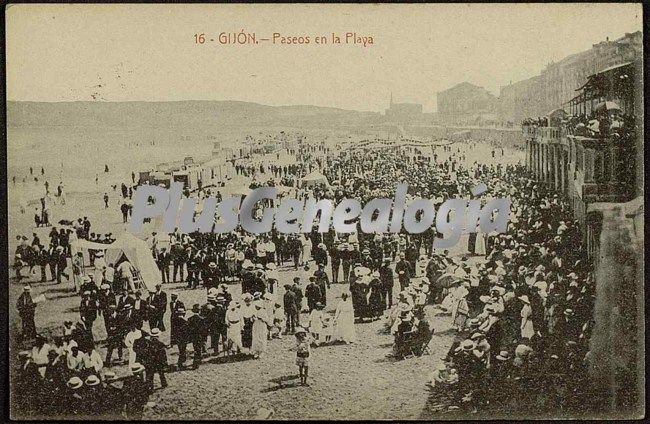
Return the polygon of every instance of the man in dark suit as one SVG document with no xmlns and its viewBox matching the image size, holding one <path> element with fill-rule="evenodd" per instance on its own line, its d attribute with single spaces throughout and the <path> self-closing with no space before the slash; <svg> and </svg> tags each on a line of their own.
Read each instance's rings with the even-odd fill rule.
<svg viewBox="0 0 650 424">
<path fill-rule="evenodd" d="M 127 303 L 133 305 L 134 298 L 130 296 L 129 297 L 129 292 L 126 290 L 124 290 L 117 296 L 116 301 L 118 313 L 124 310 Z"/>
<path fill-rule="evenodd" d="M 130 370 L 132 375 L 125 377 L 123 385 L 123 393 L 125 401 L 125 412 L 128 420 L 141 420 L 144 408 L 149 399 L 150 393 L 149 385 L 148 385 L 144 376 L 145 367 L 141 363 L 136 363 L 132 365 Z"/>
<path fill-rule="evenodd" d="M 184 306 L 181 306 L 171 312 L 174 322 L 174 339 L 173 343 L 178 345 L 178 357 L 177 368 L 180 370 L 185 368 L 185 362 L 187 358 L 187 344 L 192 342 L 188 321 L 185 317 L 186 313 Z"/>
<path fill-rule="evenodd" d="M 382 299 L 384 303 L 385 308 L 391 309 L 393 302 L 392 298 L 394 282 L 394 278 L 393 271 L 390 267 L 390 258 L 389 257 L 383 259 L 381 267 L 379 269 L 380 278 L 382 290 Z"/>
<path fill-rule="evenodd" d="M 94 347 L 94 340 L 92 332 L 92 328 L 88 324 L 83 318 L 77 323 L 75 328 L 72 333 L 72 339 L 77 343 L 79 350 L 85 353 L 91 352 Z"/>
<path fill-rule="evenodd" d="M 166 283 L 170 282 L 170 272 L 169 268 L 171 261 L 171 257 L 169 252 L 167 252 L 165 247 L 162 247 L 159 252 L 157 257 L 156 262 L 161 272 L 162 276 L 162 283 Z"/>
<path fill-rule="evenodd" d="M 133 302 L 133 315 L 132 319 L 137 328 L 142 328 L 143 321 L 147 320 L 148 304 L 147 300 L 141 299 L 141 292 L 137 291 L 135 294 L 135 299 Z"/>
<path fill-rule="evenodd" d="M 218 346 L 220 341 L 222 345 L 225 345 L 227 338 L 227 329 L 225 315 L 226 315 L 225 298 L 222 296 L 217 296 L 214 309 L 212 311 L 210 335 L 211 342 L 211 346 L 216 356 L 219 352 Z"/>
<path fill-rule="evenodd" d="M 123 352 L 123 341 L 126 334 L 126 329 L 129 328 L 125 325 L 124 318 L 116 310 L 115 305 L 110 305 L 107 311 L 104 312 L 104 319 L 106 327 L 107 337 L 107 353 L 105 361 L 106 365 L 110 366 L 112 361 L 113 351 L 117 349 L 118 357 L 118 361 L 122 362 Z"/>
<path fill-rule="evenodd" d="M 317 303 L 321 302 L 322 297 L 320 288 L 316 282 L 316 278 L 313 276 L 309 278 L 309 282 L 305 289 L 305 295 L 307 298 L 308 307 L 310 312 L 316 308 Z"/>
<path fill-rule="evenodd" d="M 178 294 L 171 294 L 171 301 L 169 304 L 169 309 L 171 314 L 170 319 L 170 347 L 176 344 L 179 344 L 179 329 L 180 331 L 179 322 L 179 316 L 178 312 L 180 309 L 185 310 L 185 306 L 182 301 L 178 300 Z"/>
<path fill-rule="evenodd" d="M 199 367 L 202 357 L 202 352 L 204 351 L 206 336 L 206 331 L 204 319 L 200 314 L 200 306 L 196 303 L 192 308 L 193 315 L 187 319 L 188 328 L 194 352 L 194 358 L 193 365 L 195 369 Z"/>
<path fill-rule="evenodd" d="M 150 312 L 149 323 L 152 328 L 157 328 L 161 331 L 165 331 L 164 320 L 164 315 L 167 309 L 167 295 L 161 288 L 161 284 L 156 284 L 156 291 L 151 294 L 150 298 L 148 303 Z"/>
<path fill-rule="evenodd" d="M 412 271 L 410 263 L 406 259 L 404 253 L 400 253 L 400 259 L 397 263 L 395 268 L 396 274 L 397 272 L 399 283 L 400 281 L 401 290 L 403 290 L 410 284 L 411 274 L 412 276 Z"/>
<path fill-rule="evenodd" d="M 289 284 L 284 285 L 285 293 L 283 297 L 284 309 L 286 317 L 286 334 L 293 334 L 295 330 L 296 324 L 296 318 L 299 312 L 299 311 L 296 305 L 296 295 Z"/>
<path fill-rule="evenodd" d="M 325 271 L 325 264 L 318 264 L 318 269 L 314 272 L 314 276 L 316 280 L 316 284 L 317 284 L 320 290 L 321 297 L 320 301 L 323 305 L 327 305 L 327 291 L 330 287 L 329 279 Z"/>
<path fill-rule="evenodd" d="M 98 315 L 99 305 L 97 300 L 91 296 L 91 291 L 84 291 L 81 298 L 79 310 L 81 319 L 91 328 L 92 328 L 94 322 Z"/>
<path fill-rule="evenodd" d="M 20 296 L 17 302 L 17 309 L 21 318 L 22 324 L 22 331 L 21 338 L 27 340 L 35 338 L 37 334 L 34 318 L 36 306 L 31 297 L 31 286 L 25 286 L 24 291 Z"/>
<path fill-rule="evenodd" d="M 162 387 L 163 388 L 167 387 L 167 383 L 165 375 L 168 365 L 167 353 L 165 345 L 159 340 L 160 332 L 159 328 L 153 328 L 150 333 L 149 347 L 150 361 L 149 367 L 146 370 L 146 377 L 149 389 L 153 391 L 154 385 L 153 381 L 155 372 L 159 374 Z"/>
<path fill-rule="evenodd" d="M 296 308 L 297 312 L 295 318 L 295 322 L 296 326 L 300 326 L 300 313 L 302 309 L 302 305 L 303 293 L 302 289 L 300 287 L 300 278 L 295 276 L 293 280 L 294 284 L 291 288 L 295 295 L 295 300 Z"/>
<path fill-rule="evenodd" d="M 173 282 L 177 282 L 177 275 L 180 271 L 180 282 L 184 282 L 184 265 L 186 261 L 186 256 L 185 251 L 181 245 L 177 242 L 172 245 L 171 250 L 171 259 L 173 263 Z"/>
</svg>

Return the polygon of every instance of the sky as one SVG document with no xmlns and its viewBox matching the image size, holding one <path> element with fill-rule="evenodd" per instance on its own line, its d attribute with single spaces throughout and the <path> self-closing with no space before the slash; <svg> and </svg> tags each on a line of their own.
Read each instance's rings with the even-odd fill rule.
<svg viewBox="0 0 650 424">
<path fill-rule="evenodd" d="M 501 86 L 537 75 L 548 63 L 591 48 L 592 44 L 643 29 L 641 4 L 427 4 L 379 5 L 374 4 L 268 5 L 56 4 L 24 4 L 11 6 L 6 10 L 7 99 L 26 101 L 129 101 L 238 100 L 273 105 L 316 105 L 368 111 L 383 111 L 388 105 L 391 92 L 395 101 L 422 103 L 426 112 L 436 111 L 436 93 L 464 81 L 485 87 L 497 96 Z M 219 34 L 243 32 L 255 34 L 258 44 L 219 44 Z M 310 44 L 290 45 L 272 42 L 274 32 L 286 37 L 310 36 Z M 372 45 L 345 43 L 347 31 L 361 37 L 372 37 Z M 195 34 L 205 34 L 206 43 L 196 44 Z M 341 37 L 341 44 L 331 43 L 332 32 Z M 317 36 L 325 36 L 328 44 L 315 44 Z"/>
</svg>

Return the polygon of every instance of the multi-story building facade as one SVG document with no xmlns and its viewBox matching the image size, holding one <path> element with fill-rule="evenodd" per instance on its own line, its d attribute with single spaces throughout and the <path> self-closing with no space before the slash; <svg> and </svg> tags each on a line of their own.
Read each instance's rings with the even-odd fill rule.
<svg viewBox="0 0 650 424">
<path fill-rule="evenodd" d="M 498 100 L 497 115 L 499 121 L 503 123 L 509 122 L 513 124 L 518 124 L 525 118 L 538 115 L 541 84 L 540 83 L 540 75 L 532 78 L 504 86 L 500 87 L 500 95 Z"/>
<path fill-rule="evenodd" d="M 579 221 L 588 255 L 593 263 L 596 288 L 596 303 L 594 307 L 594 327 L 590 342 L 590 354 L 599 360 L 588 367 L 595 390 L 609 393 L 611 410 L 627 411 L 630 399 L 642 399 L 645 391 L 644 365 L 645 339 L 643 321 L 645 287 L 644 264 L 644 156 L 642 63 L 640 59 L 632 63 L 611 67 L 589 76 L 571 103 L 573 111 L 582 111 L 581 117 L 562 119 L 550 118 L 521 126 L 527 138 L 527 164 L 535 179 L 563 196 L 570 202 L 575 218 Z M 594 121 L 584 118 L 584 111 L 593 110 Z"/>
<path fill-rule="evenodd" d="M 539 75 L 532 78 L 502 87 L 500 92 L 498 116 L 500 121 L 517 123 L 526 117 L 546 116 L 552 109 L 564 107 L 575 97 L 576 91 L 586 80 L 589 76 L 611 67 L 635 61 L 641 56 L 643 47 L 642 40 L 642 32 L 626 33 L 623 37 L 612 41 L 608 39 L 593 45 L 591 49 L 567 57 L 558 62 L 549 64 Z"/>
<path fill-rule="evenodd" d="M 479 125 L 494 122 L 496 119 L 496 97 L 484 88 L 467 82 L 463 82 L 443 91 L 437 93 L 437 107 L 438 117 L 441 123 L 449 125 Z"/>
<path fill-rule="evenodd" d="M 641 99 L 634 94 L 643 92 L 641 85 L 642 73 L 641 60 L 631 63 L 613 67 L 589 76 L 582 85 L 580 94 L 571 101 L 571 107 L 576 111 L 598 111 L 608 114 L 607 107 L 613 108 L 625 127 L 615 131 L 602 128 L 596 133 L 588 135 L 581 133 L 573 125 L 549 126 L 525 125 L 521 128 L 526 138 L 527 148 L 527 166 L 537 180 L 562 194 L 569 200 L 575 217 L 581 224 L 588 252 L 593 258 L 598 259 L 600 228 L 602 216 L 598 211 L 604 204 L 622 204 L 643 196 L 643 144 L 642 121 L 643 117 Z M 621 102 L 625 107 L 619 106 L 617 102 Z"/>
</svg>

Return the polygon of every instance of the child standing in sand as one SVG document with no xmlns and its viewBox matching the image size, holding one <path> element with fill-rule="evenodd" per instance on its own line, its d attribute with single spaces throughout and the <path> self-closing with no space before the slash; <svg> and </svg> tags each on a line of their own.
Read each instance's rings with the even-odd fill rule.
<svg viewBox="0 0 650 424">
<path fill-rule="evenodd" d="M 295 330 L 296 344 L 296 364 L 298 365 L 301 385 L 308 386 L 307 382 L 310 351 L 310 338 L 305 329 L 299 327 Z"/>
</svg>

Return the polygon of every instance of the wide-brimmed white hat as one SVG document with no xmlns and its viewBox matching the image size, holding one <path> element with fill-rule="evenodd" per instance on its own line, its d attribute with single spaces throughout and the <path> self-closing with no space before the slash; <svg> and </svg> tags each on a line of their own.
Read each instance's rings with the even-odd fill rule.
<svg viewBox="0 0 650 424">
<path fill-rule="evenodd" d="M 96 375 L 91 375 L 86 378 L 85 383 L 86 386 L 94 386 L 99 385 L 101 381 L 100 380 Z"/>
<path fill-rule="evenodd" d="M 82 387 L 83 386 L 83 382 L 79 377 L 75 376 L 71 378 L 70 378 L 67 383 L 67 386 L 72 389 L 78 389 Z"/>
<path fill-rule="evenodd" d="M 130 368 L 131 373 L 135 374 L 138 373 L 142 372 L 146 369 L 145 368 L 142 364 L 138 363 L 134 363 Z"/>
</svg>

